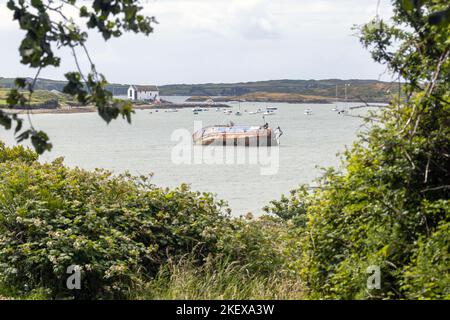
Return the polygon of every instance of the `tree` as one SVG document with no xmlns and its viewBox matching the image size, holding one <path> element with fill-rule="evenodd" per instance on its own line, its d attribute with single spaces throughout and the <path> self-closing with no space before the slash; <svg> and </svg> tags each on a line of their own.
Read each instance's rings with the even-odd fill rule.
<svg viewBox="0 0 450 320">
<path fill-rule="evenodd" d="M 21 63 L 37 70 L 33 81 L 28 81 L 24 78 L 16 78 L 15 87 L 10 92 L 7 99 L 8 106 L 12 108 L 16 106 L 30 106 L 31 99 L 36 81 L 42 69 L 51 66 L 56 67 L 60 65 L 61 59 L 55 55 L 54 48 L 66 47 L 72 51 L 78 70 L 66 73 L 67 84 L 62 91 L 75 97 L 82 105 L 91 104 L 97 107 L 99 115 L 108 123 L 120 115 L 130 122 L 132 110 L 130 103 L 114 99 L 111 93 L 105 89 L 107 82 L 104 76 L 98 73 L 86 47 L 88 36 L 86 30 L 67 14 L 68 10 L 75 10 L 83 20 L 86 28 L 95 30 L 102 34 L 105 41 L 113 37 L 119 37 L 125 32 L 129 31 L 149 35 L 153 30 L 152 24 L 157 23 L 154 17 L 148 17 L 141 14 L 142 8 L 139 0 L 93 0 L 90 6 L 86 6 L 83 2 L 75 0 L 9 0 L 6 5 L 13 13 L 13 19 L 17 21 L 21 29 L 26 31 L 19 48 Z M 37 152 L 41 154 L 47 150 L 51 150 L 52 146 L 46 133 L 35 129 L 30 121 L 28 129 L 22 130 L 24 121 L 16 115 L 11 115 L 0 110 L 0 124 L 7 129 L 11 129 L 14 123 L 16 137 L 18 142 L 29 139 Z M 90 71 L 86 74 L 82 71 L 78 62 L 76 49 L 81 49 L 90 62 Z"/>
<path fill-rule="evenodd" d="M 287 199 L 272 203 L 269 211 L 281 216 L 293 215 L 302 234 L 299 243 L 302 252 L 297 264 L 313 297 L 346 299 L 365 298 L 450 298 L 450 184 L 450 58 L 450 8 L 447 1 L 394 0 L 394 14 L 391 21 L 384 21 L 378 17 L 359 28 L 361 42 L 372 54 L 375 61 L 385 64 L 389 70 L 405 80 L 404 94 L 370 119 L 376 120 L 367 132 L 362 132 L 359 138 L 343 156 L 344 171 L 329 169 L 318 181 L 319 187 L 308 196 L 300 189 Z M 374 266 L 380 270 L 381 286 L 373 289 L 367 286 L 368 270 L 374 270 Z"/>
</svg>

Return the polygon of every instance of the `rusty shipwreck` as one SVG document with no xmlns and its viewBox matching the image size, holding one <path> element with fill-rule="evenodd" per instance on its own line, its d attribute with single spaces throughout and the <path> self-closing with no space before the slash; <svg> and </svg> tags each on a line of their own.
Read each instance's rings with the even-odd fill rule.
<svg viewBox="0 0 450 320">
<path fill-rule="evenodd" d="M 258 147 L 267 146 L 267 147 L 279 145 L 279 139 L 282 134 L 280 127 L 276 128 L 275 130 L 269 127 L 267 123 L 261 126 L 243 125 L 235 125 L 232 123 L 228 125 L 217 125 L 205 127 L 195 132 L 192 137 L 194 144 L 203 145 L 241 146 L 250 147 L 254 146 Z"/>
</svg>

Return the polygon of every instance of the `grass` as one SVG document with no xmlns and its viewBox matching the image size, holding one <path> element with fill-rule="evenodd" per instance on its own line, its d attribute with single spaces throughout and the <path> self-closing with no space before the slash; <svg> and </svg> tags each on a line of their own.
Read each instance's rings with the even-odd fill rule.
<svg viewBox="0 0 450 320">
<path fill-rule="evenodd" d="M 181 300 L 185 299 L 192 300 L 271 300 L 298 300 L 307 298 L 305 288 L 299 278 L 291 275 L 276 273 L 270 275 L 258 274 L 252 274 L 246 267 L 232 262 L 224 261 L 212 264 L 207 263 L 202 266 L 195 265 L 190 259 L 184 259 L 176 263 L 169 261 L 158 273 L 155 277 L 147 282 L 141 288 L 128 292 L 128 298 L 135 300 Z M 37 289 L 24 295 L 13 292 L 0 287 L 0 300 L 11 300 L 15 299 L 26 300 L 42 300 L 51 299 L 44 289 Z"/>
<path fill-rule="evenodd" d="M 12 291 L 0 285 L 0 300 L 45 300 L 50 299 L 49 295 L 43 288 L 39 288 L 25 294 L 17 292 Z"/>
<path fill-rule="evenodd" d="M 190 299 L 194 300 L 239 299 L 250 300 L 263 299 L 285 299 L 289 300 L 306 298 L 305 288 L 298 278 L 284 274 L 277 274 L 265 275 L 252 273 L 244 266 L 224 261 L 210 265 L 197 266 L 191 261 L 186 259 L 176 263 L 169 263 L 150 281 L 140 290 L 130 294 L 130 299 L 158 299 L 171 300 Z"/>
</svg>

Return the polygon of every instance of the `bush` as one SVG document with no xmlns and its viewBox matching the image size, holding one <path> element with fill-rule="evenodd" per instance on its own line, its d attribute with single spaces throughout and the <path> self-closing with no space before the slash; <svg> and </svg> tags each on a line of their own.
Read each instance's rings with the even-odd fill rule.
<svg viewBox="0 0 450 320">
<path fill-rule="evenodd" d="M 169 255 L 176 257 L 193 251 L 199 260 L 217 251 L 218 236 L 229 221 L 228 211 L 222 202 L 216 202 L 210 194 L 191 192 L 185 184 L 173 190 L 158 188 L 149 183 L 148 177 L 135 177 L 128 175 L 113 176 L 110 172 L 101 170 L 90 172 L 79 169 L 69 169 L 63 165 L 61 159 L 45 164 L 34 161 L 36 155 L 20 147 L 7 148 L 2 145 L 0 151 L 0 263 L 0 283 L 11 291 L 23 295 L 40 288 L 54 298 L 119 298 L 156 274 Z M 80 265 L 82 277 L 82 290 L 70 290 L 66 289 L 67 269 L 71 265 Z"/>
<path fill-rule="evenodd" d="M 293 274 L 293 270 L 290 266 L 290 262 L 296 259 L 299 253 L 296 238 L 297 234 L 296 230 L 292 228 L 280 219 L 267 216 L 262 216 L 258 218 L 253 218 L 250 214 L 248 217 L 234 218 L 221 235 L 217 244 L 220 254 L 232 262 L 237 262 L 245 267 L 249 273 L 263 275 L 269 277 L 274 274 Z"/>
<path fill-rule="evenodd" d="M 375 114 L 369 114 L 370 130 L 362 133 L 352 147 L 346 151 L 343 160 L 344 171 L 327 170 L 318 182 L 319 188 L 310 194 L 294 192 L 290 197 L 272 203 L 272 211 L 279 216 L 293 220 L 299 217 L 301 256 L 297 266 L 313 297 L 345 299 L 370 298 L 449 298 L 449 275 L 448 258 L 450 211 L 450 172 L 449 168 L 450 148 L 450 65 L 448 43 L 449 36 L 448 1 L 393 1 L 393 17 L 388 22 L 378 16 L 360 28 L 362 45 L 369 49 L 375 61 L 385 64 L 386 68 L 405 82 L 388 107 Z M 381 273 L 381 287 L 373 289 L 367 287 L 368 269 L 372 266 L 379 266 Z"/>
<path fill-rule="evenodd" d="M 12 148 L 10 148 L 6 147 L 4 143 L 0 140 L 0 163 L 11 161 L 21 161 L 26 163 L 30 163 L 35 161 L 38 159 L 38 155 L 34 152 L 28 149 L 26 149 L 22 146 L 16 146 Z"/>
<path fill-rule="evenodd" d="M 450 256 L 449 252 L 450 244 L 450 223 L 446 222 L 439 225 L 435 232 L 428 237 L 421 237 L 418 242 L 416 251 L 411 260 L 411 264 L 406 268 L 403 281 L 404 285 L 402 288 L 408 299 L 450 299 Z"/>
</svg>

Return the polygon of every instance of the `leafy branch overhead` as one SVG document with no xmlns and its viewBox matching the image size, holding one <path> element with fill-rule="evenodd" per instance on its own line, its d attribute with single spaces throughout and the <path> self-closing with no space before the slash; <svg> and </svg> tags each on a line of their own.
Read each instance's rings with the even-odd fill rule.
<svg viewBox="0 0 450 320">
<path fill-rule="evenodd" d="M 26 107 L 29 113 L 31 106 L 31 96 L 34 90 L 35 83 L 42 69 L 49 66 L 60 67 L 61 58 L 55 54 L 55 49 L 68 48 L 72 53 L 77 67 L 76 71 L 66 73 L 67 84 L 62 91 L 73 96 L 83 105 L 95 105 L 101 118 L 108 123 L 120 115 L 130 123 L 132 110 L 130 103 L 112 98 L 112 94 L 106 90 L 107 82 L 102 74 L 98 73 L 86 47 L 88 36 L 87 29 L 92 29 L 102 34 L 105 41 L 113 37 L 119 37 L 127 31 L 149 35 L 153 30 L 152 24 L 157 23 L 154 17 L 149 17 L 142 14 L 143 8 L 138 0 L 119 0 L 115 1 L 97 0 L 91 2 L 89 6 L 85 4 L 90 2 L 72 0 L 9 0 L 6 5 L 13 13 L 13 19 L 17 21 L 21 29 L 26 31 L 19 48 L 21 63 L 37 70 L 34 79 L 30 81 L 23 78 L 16 78 L 15 87 L 9 93 L 7 100 L 9 108 Z M 36 151 L 41 154 L 52 147 L 48 137 L 44 132 L 36 130 L 30 121 L 30 128 L 20 133 L 22 129 L 22 121 L 17 115 L 13 115 L 6 112 L 0 112 L 0 124 L 7 129 L 11 129 L 14 122 L 18 142 L 30 139 Z M 85 75 L 79 64 L 76 48 L 80 49 L 84 54 L 90 65 L 90 69 Z M 77 12 L 84 25 L 68 16 L 68 12 L 73 10 Z"/>
</svg>

